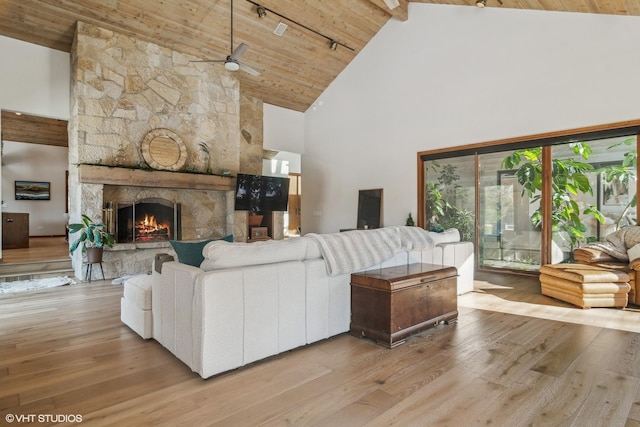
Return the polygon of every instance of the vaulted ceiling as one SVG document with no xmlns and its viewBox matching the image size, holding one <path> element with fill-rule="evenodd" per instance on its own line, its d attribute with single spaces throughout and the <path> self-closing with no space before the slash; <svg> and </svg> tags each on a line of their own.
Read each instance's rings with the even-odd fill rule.
<svg viewBox="0 0 640 427">
<path fill-rule="evenodd" d="M 390 9 L 391 0 L 234 0 L 234 48 L 242 41 L 250 46 L 240 60 L 260 72 L 259 77 L 238 71 L 242 91 L 271 104 L 304 112 L 390 18 L 404 20 L 408 19 L 408 0 L 397 0 L 398 6 Z M 70 51 L 77 21 L 83 21 L 158 44 L 200 59 L 224 59 L 232 50 L 230 43 L 230 0 L 0 0 L 0 34 L 9 37 L 64 51 Z M 501 0 L 487 0 L 487 7 L 494 7 L 627 15 L 640 15 L 640 0 Z M 422 3 L 436 3 L 474 6 L 476 0 L 415 0 Z M 288 26 L 282 37 L 273 33 L 281 21 Z M 265 17 L 258 18 L 257 4 L 268 9 Z M 334 51 L 330 49 L 331 39 L 339 43 Z M 223 67 L 218 62 L 207 66 Z"/>
</svg>

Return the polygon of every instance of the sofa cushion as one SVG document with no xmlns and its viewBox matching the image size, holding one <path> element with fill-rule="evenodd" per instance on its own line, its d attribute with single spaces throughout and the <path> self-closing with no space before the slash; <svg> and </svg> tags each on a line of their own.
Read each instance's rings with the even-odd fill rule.
<svg viewBox="0 0 640 427">
<path fill-rule="evenodd" d="M 454 228 L 450 228 L 442 232 L 429 232 L 429 234 L 435 244 L 458 242 L 460 241 L 460 235 L 459 230 Z"/>
<path fill-rule="evenodd" d="M 598 249 L 592 248 L 576 248 L 573 252 L 573 256 L 576 261 L 585 264 L 605 262 L 615 262 L 616 259 L 604 252 Z"/>
<path fill-rule="evenodd" d="M 591 265 L 579 264 L 551 264 L 549 265 L 544 265 L 540 267 L 540 273 L 548 276 L 562 279 L 578 283 L 628 283 L 629 277 L 625 271 L 615 270 L 609 270 Z"/>
<path fill-rule="evenodd" d="M 203 248 L 209 243 L 215 241 L 233 242 L 233 235 L 229 235 L 219 239 L 211 239 L 199 241 L 180 241 L 170 240 L 171 245 L 177 254 L 179 262 L 185 264 L 197 267 L 199 267 L 204 259 L 203 252 Z"/>
<path fill-rule="evenodd" d="M 231 243 L 224 241 L 216 241 L 208 243 L 203 250 L 204 260 L 199 267 L 206 271 L 229 268 L 234 268 L 254 265 L 258 265 L 290 261 L 302 260 L 305 258 L 307 243 L 306 239 L 298 238 L 292 238 L 285 240 L 270 240 L 251 243 Z"/>
<path fill-rule="evenodd" d="M 137 307 L 142 310 L 152 310 L 152 288 L 153 278 L 151 275 L 141 274 L 129 278 L 124 281 L 123 289 L 123 297 L 131 304 L 135 307 Z"/>
</svg>

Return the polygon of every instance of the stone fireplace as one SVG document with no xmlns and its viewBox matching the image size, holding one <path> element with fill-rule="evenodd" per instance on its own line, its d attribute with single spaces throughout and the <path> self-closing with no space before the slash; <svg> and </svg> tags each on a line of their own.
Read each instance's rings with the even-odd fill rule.
<svg viewBox="0 0 640 427">
<path fill-rule="evenodd" d="M 128 223 L 139 232 L 117 230 L 117 245 L 105 252 L 103 267 L 107 278 L 149 272 L 156 252 L 172 252 L 168 240 L 177 237 L 186 240 L 213 238 L 234 234 L 236 241 L 244 241 L 246 234 L 246 214 L 233 212 L 233 192 L 236 173 L 260 173 L 262 166 L 262 101 L 242 95 L 236 75 L 210 64 L 190 62 L 194 57 L 144 41 L 79 21 L 72 51 L 71 118 L 69 122 L 69 194 L 70 222 L 76 222 L 83 213 L 94 219 L 109 219 L 109 208 L 114 222 Z M 147 161 L 142 145 L 146 135 L 160 129 L 165 129 L 180 137 L 182 162 L 180 168 L 163 170 Z M 134 212 L 150 200 L 171 206 L 175 221 L 166 233 L 159 230 L 140 238 L 141 219 Z M 73 262 L 77 277 L 84 279 L 81 255 L 79 251 L 74 254 Z"/>
<path fill-rule="evenodd" d="M 137 201 L 125 202 L 107 202 L 103 217 L 108 218 L 106 222 L 109 231 L 113 233 L 117 243 L 135 243 L 158 242 L 173 240 L 181 240 L 181 204 L 161 198 L 150 198 Z"/>
</svg>

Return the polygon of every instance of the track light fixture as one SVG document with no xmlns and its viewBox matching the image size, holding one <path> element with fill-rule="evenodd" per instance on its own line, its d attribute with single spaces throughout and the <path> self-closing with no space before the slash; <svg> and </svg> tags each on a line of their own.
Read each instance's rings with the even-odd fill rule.
<svg viewBox="0 0 640 427">
<path fill-rule="evenodd" d="M 487 3 L 487 0 L 476 0 L 475 4 L 478 8 L 482 8 L 486 7 Z M 497 1 L 501 6 L 503 5 L 503 1 L 501 0 L 497 0 Z"/>
<path fill-rule="evenodd" d="M 335 51 L 339 45 L 354 52 L 354 49 L 345 44 L 339 42 L 330 37 L 323 34 L 298 22 L 279 13 L 273 10 L 263 6 L 251 0 L 245 0 L 248 2 L 256 6 L 258 15 L 261 18 L 265 16 L 269 12 L 302 28 L 307 30 L 328 40 L 330 44 L 330 50 Z"/>
</svg>

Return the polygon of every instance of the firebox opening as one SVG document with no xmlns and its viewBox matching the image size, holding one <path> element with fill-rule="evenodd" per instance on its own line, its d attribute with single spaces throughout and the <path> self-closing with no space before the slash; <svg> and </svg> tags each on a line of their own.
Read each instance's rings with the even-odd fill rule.
<svg viewBox="0 0 640 427">
<path fill-rule="evenodd" d="M 181 214 L 180 204 L 175 203 L 162 199 L 146 199 L 133 203 L 118 203 L 116 226 L 117 231 L 116 236 L 119 243 L 130 242 L 152 242 L 174 240 L 181 240 Z"/>
</svg>

